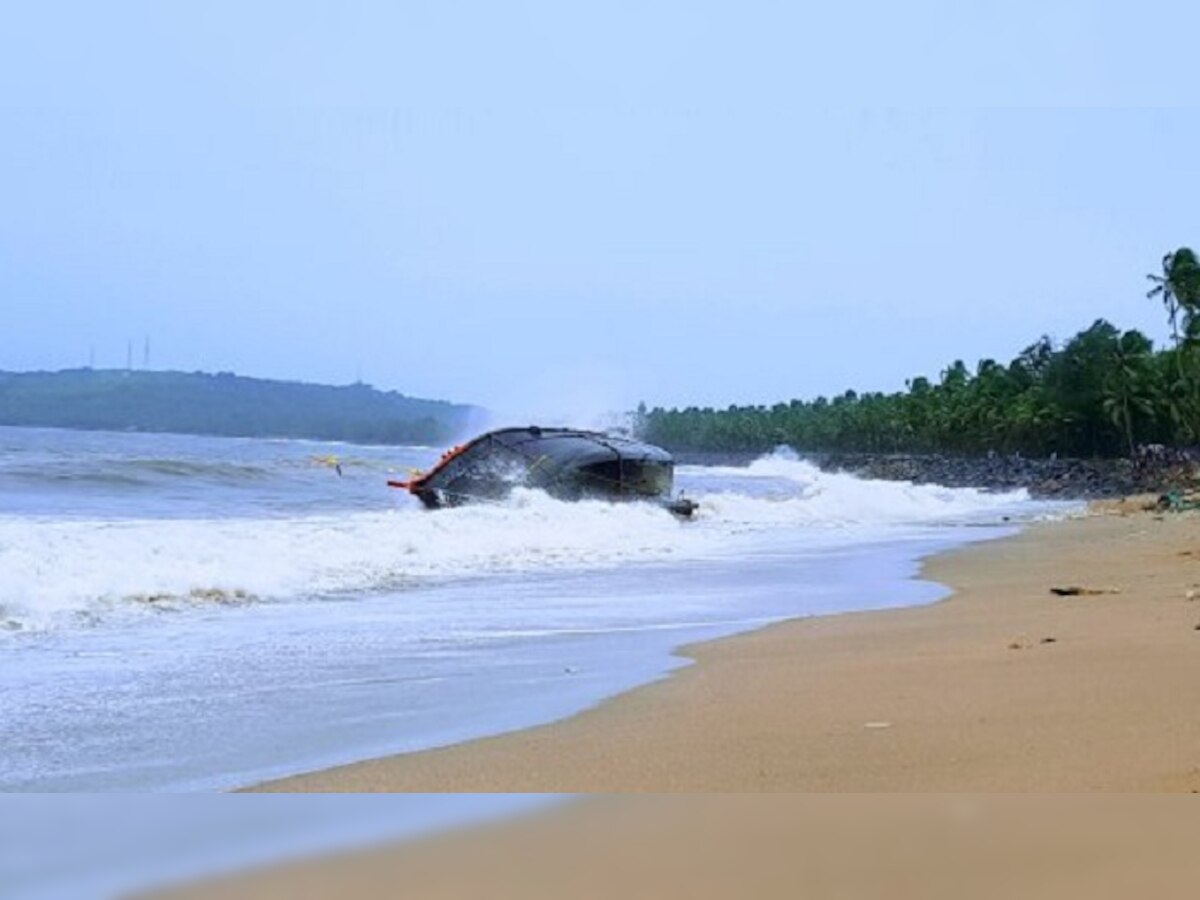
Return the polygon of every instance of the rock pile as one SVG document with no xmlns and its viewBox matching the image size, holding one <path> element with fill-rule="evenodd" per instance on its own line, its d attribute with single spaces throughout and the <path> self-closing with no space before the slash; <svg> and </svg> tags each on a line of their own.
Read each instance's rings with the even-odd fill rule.
<svg viewBox="0 0 1200 900">
<path fill-rule="evenodd" d="M 951 487 L 974 487 L 1000 491 L 1024 488 L 1037 497 L 1067 499 L 1089 499 L 1161 492 L 1190 486 L 1200 482 L 1200 466 L 1187 458 L 1137 459 L 1030 459 L 1017 456 L 963 457 L 936 455 L 823 454 L 811 458 L 824 470 L 851 472 L 862 477 L 939 484 Z"/>
</svg>

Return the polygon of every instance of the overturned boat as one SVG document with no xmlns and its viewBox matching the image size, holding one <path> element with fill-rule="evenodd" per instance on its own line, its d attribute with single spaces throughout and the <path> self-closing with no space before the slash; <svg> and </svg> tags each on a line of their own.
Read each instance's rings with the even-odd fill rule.
<svg viewBox="0 0 1200 900">
<path fill-rule="evenodd" d="M 406 481 L 388 481 L 389 485 L 407 490 L 432 509 L 472 502 L 501 500 L 516 486 L 540 489 L 556 498 L 567 500 L 593 499 L 658 501 L 675 514 L 690 517 L 698 505 L 686 498 L 673 498 L 674 459 L 665 449 L 636 440 L 583 430 L 531 426 L 491 431 L 446 452 L 433 468 Z"/>
</svg>

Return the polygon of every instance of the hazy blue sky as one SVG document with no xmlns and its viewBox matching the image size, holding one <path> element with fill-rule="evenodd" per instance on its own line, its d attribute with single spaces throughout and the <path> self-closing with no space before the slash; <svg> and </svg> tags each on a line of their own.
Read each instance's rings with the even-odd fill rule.
<svg viewBox="0 0 1200 900">
<path fill-rule="evenodd" d="M 912 374 L 934 374 L 954 356 L 1008 358 L 1043 332 L 1063 337 L 1101 316 L 1163 336 L 1160 310 L 1144 298 L 1144 276 L 1169 248 L 1200 241 L 1200 121 L 1191 108 L 1198 15 L 1191 5 L 1027 2 L 860 4 L 649 2 L 5 3 L 0 31 L 0 369 L 71 367 L 124 365 L 126 341 L 151 336 L 151 367 L 212 370 L 340 383 L 360 377 L 378 386 L 513 409 L 592 410 L 611 405 L 767 402 L 856 388 L 896 390 Z"/>
</svg>

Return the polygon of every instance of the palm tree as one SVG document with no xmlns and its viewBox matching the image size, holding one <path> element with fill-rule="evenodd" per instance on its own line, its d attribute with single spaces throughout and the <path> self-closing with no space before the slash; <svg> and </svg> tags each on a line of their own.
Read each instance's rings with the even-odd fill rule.
<svg viewBox="0 0 1200 900">
<path fill-rule="evenodd" d="M 1186 333 L 1190 334 L 1194 328 L 1193 320 L 1200 314 L 1200 264 L 1194 251 L 1186 246 L 1166 255 L 1162 259 L 1162 275 L 1148 274 L 1147 278 L 1154 285 L 1147 293 L 1147 298 L 1161 298 L 1167 313 L 1174 341 L 1178 347 L 1180 343 L 1179 322 L 1182 315 Z"/>
<path fill-rule="evenodd" d="M 1193 352 L 1200 346 L 1200 262 L 1192 248 L 1182 247 L 1172 253 L 1166 254 L 1162 260 L 1162 274 L 1146 276 L 1155 285 L 1147 294 L 1148 298 L 1160 297 L 1167 311 L 1175 346 L 1173 354 L 1177 373 L 1171 383 L 1171 413 L 1176 422 L 1193 439 L 1200 435 L 1200 413 L 1195 395 L 1196 377 Z M 1180 329 L 1182 319 L 1182 336 Z"/>
<path fill-rule="evenodd" d="M 1128 330 L 1114 342 L 1112 353 L 1112 367 L 1105 379 L 1102 406 L 1114 425 L 1121 429 L 1131 457 L 1135 454 L 1134 425 L 1136 415 L 1151 416 L 1155 410 L 1148 376 L 1152 355 L 1152 344 L 1142 333 Z"/>
</svg>

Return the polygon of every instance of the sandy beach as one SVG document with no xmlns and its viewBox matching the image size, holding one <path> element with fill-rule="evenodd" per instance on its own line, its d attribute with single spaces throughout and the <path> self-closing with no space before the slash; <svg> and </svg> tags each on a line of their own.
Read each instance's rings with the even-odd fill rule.
<svg viewBox="0 0 1200 900">
<path fill-rule="evenodd" d="M 270 791 L 712 792 L 717 791 L 878 792 L 965 791 L 1192 791 L 1200 785 L 1200 603 L 1188 599 L 1200 586 L 1200 518 L 1190 515 L 1121 514 L 1112 506 L 1108 514 L 1032 526 L 1016 536 L 962 549 L 926 562 L 923 577 L 949 585 L 955 593 L 943 602 L 924 607 L 792 621 L 742 636 L 687 648 L 696 665 L 563 722 L 438 750 L 356 764 L 263 785 Z M 1051 587 L 1079 586 L 1107 592 L 1057 597 Z"/>
<path fill-rule="evenodd" d="M 558 724 L 438 751 L 374 761 L 265 785 L 264 791 L 526 791 L 625 792 L 624 796 L 588 797 L 514 820 L 396 846 L 300 862 L 182 889 L 170 895 L 191 898 L 378 896 L 446 897 L 777 896 L 862 897 L 1060 897 L 1187 896 L 1200 874 L 1200 860 L 1191 849 L 1195 812 L 1184 798 L 1001 796 L 991 792 L 1195 792 L 1200 787 L 1200 599 L 1200 516 L 1138 513 L 1117 506 L 1085 518 L 1033 526 L 1012 538 L 976 545 L 928 561 L 923 575 L 954 587 L 953 596 L 932 606 L 791 622 L 686 650 L 698 665 Z M 889 796 L 820 796 L 798 792 L 886 792 Z M 1099 593 L 1056 596 L 1051 587 L 1078 587 Z"/>
<path fill-rule="evenodd" d="M 183 888 L 163 895 L 178 900 L 417 897 L 422 898 L 656 898 L 810 898 L 916 900 L 959 900 L 964 897 L 1117 900 L 1134 896 L 1193 898 L 1200 873 L 1200 859 L 1194 851 L 1195 804 L 1182 797 L 970 795 L 639 795 L 589 797 L 545 812 L 405 844 L 296 863 Z"/>
</svg>

